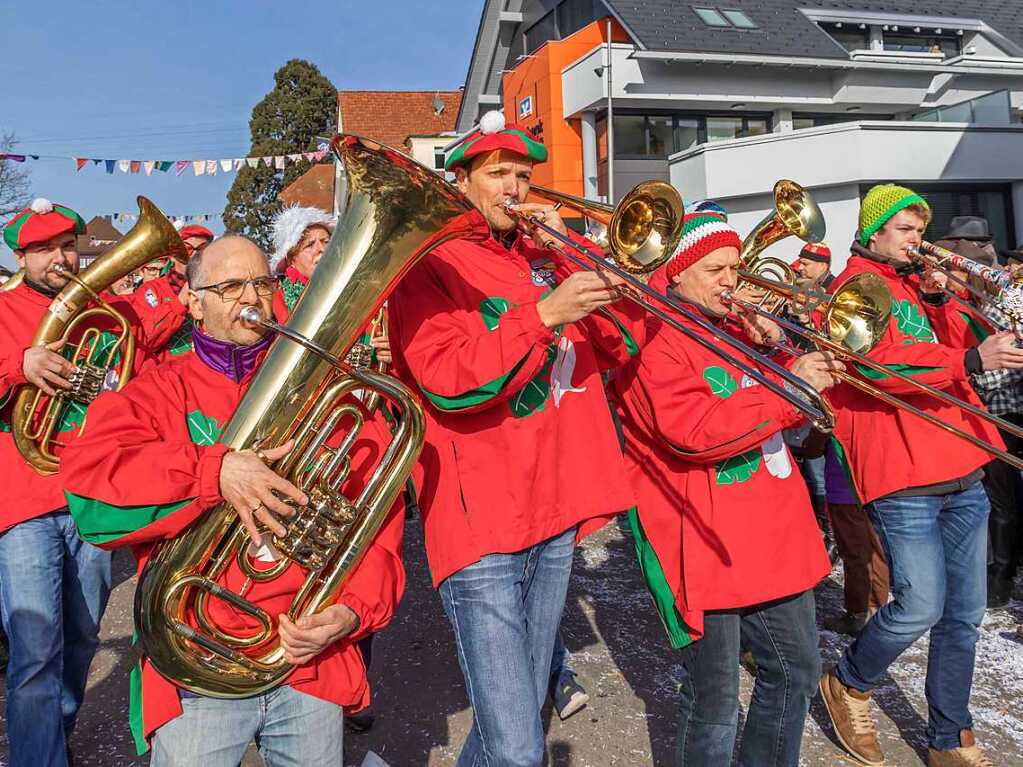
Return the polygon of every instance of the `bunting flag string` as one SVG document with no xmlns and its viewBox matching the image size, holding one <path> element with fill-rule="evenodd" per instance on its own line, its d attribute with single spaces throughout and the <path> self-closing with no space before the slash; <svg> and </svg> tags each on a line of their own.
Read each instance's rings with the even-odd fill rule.
<svg viewBox="0 0 1023 767">
<path fill-rule="evenodd" d="M 9 161 L 23 163 L 29 160 L 69 160 L 73 162 L 77 173 L 90 166 L 101 166 L 107 175 L 112 175 L 117 171 L 127 174 L 137 174 L 144 171 L 148 177 L 156 173 L 167 173 L 173 170 L 175 176 L 181 177 L 190 166 L 194 177 L 215 176 L 219 173 L 237 172 L 245 167 L 256 169 L 261 161 L 266 168 L 282 170 L 289 165 L 305 160 L 314 163 L 321 161 L 328 154 L 328 146 L 322 141 L 314 151 L 268 156 L 222 158 L 212 159 L 145 160 L 131 159 L 113 159 L 73 156 L 18 153 L 0 153 L 0 161 Z"/>
<path fill-rule="evenodd" d="M 222 218 L 223 213 L 192 213 L 194 214 L 176 215 L 167 214 L 167 218 L 173 222 L 194 222 L 203 223 L 217 219 Z M 117 212 L 100 214 L 100 217 L 109 219 L 115 223 L 134 222 L 138 217 L 137 211 L 135 212 Z"/>
</svg>

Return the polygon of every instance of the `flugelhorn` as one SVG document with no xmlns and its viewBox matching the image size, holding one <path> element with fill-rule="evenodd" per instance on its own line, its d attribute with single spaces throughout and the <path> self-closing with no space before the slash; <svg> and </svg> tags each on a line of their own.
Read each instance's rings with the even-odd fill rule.
<svg viewBox="0 0 1023 767">
<path fill-rule="evenodd" d="M 1006 431 L 1023 437 L 1022 429 L 970 403 L 874 360 L 867 355 L 885 334 L 891 313 L 891 294 L 883 279 L 872 273 L 861 273 L 844 282 L 825 306 L 817 307 L 823 311 L 823 332 L 817 332 L 785 319 L 772 315 L 757 305 L 731 295 L 728 300 L 741 308 L 771 319 L 788 332 L 808 341 L 820 349 L 832 352 L 839 358 L 900 381 L 951 406 L 959 408 Z M 847 372 L 835 371 L 832 376 L 887 404 L 910 413 L 955 436 L 968 442 L 1017 469 L 1023 469 L 1023 461 L 998 447 L 935 416 Z M 792 291 L 778 286 L 761 283 L 765 288 L 779 293 L 788 299 L 793 297 Z M 804 352 L 784 343 L 777 347 L 792 356 L 801 356 Z"/>
<path fill-rule="evenodd" d="M 379 530 L 417 460 L 423 442 L 424 416 L 416 398 L 397 380 L 366 369 L 354 369 L 342 361 L 364 327 L 405 273 L 424 255 L 447 240 L 479 232 L 479 218 L 463 195 L 436 173 L 394 150 L 355 136 L 337 136 L 330 145 L 349 179 L 346 207 L 309 284 L 284 327 L 247 309 L 247 318 L 279 334 L 219 439 L 231 449 L 271 449 L 295 439 L 291 453 L 269 466 L 308 494 L 311 503 L 284 522 L 288 534 L 272 543 L 282 557 L 270 571 L 253 567 L 248 553 L 251 540 L 232 508 L 222 503 L 207 511 L 177 539 L 159 545 L 140 576 L 133 610 L 142 650 L 154 668 L 180 688 L 215 698 L 248 698 L 280 685 L 294 668 L 285 660 L 275 618 L 248 599 L 219 585 L 220 576 L 235 562 L 253 579 L 275 578 L 294 564 L 307 576 L 286 612 L 292 620 L 317 613 L 333 603 Z M 358 391 L 379 393 L 395 414 L 391 440 L 367 482 L 358 494 L 348 485 L 348 451 L 358 435 L 363 410 L 345 399 Z M 254 619 L 260 628 L 238 633 L 217 625 L 207 609 L 211 599 L 221 599 Z M 326 441 L 340 428 L 344 438 L 336 448 Z"/>
<path fill-rule="evenodd" d="M 669 260 L 678 248 L 683 228 L 683 208 L 681 196 L 671 185 L 657 181 L 647 181 L 637 186 L 613 208 L 569 195 L 531 187 L 539 196 L 572 208 L 587 217 L 607 220 L 607 259 L 548 226 L 536 216 L 520 214 L 510 202 L 505 208 L 524 228 L 542 230 L 557 243 L 556 251 L 585 270 L 610 272 L 624 280 L 626 285 L 619 288 L 621 294 L 687 337 L 728 362 L 800 410 L 820 431 L 830 431 L 834 422 L 834 416 L 828 404 L 813 387 L 749 345 L 714 325 L 670 295 L 653 290 L 635 275 L 651 273 Z M 680 322 L 661 306 L 683 316 L 721 343 L 741 354 L 741 359 Z M 746 359 L 782 378 L 784 385 L 767 376 Z"/>
<path fill-rule="evenodd" d="M 13 408 L 12 429 L 14 440 L 23 457 L 39 474 L 50 475 L 58 470 L 59 460 L 53 449 L 58 431 L 68 409 L 74 407 L 83 410 L 104 389 L 120 389 L 131 378 L 135 352 L 135 338 L 127 319 L 99 295 L 118 280 L 155 258 L 168 255 L 182 262 L 186 259 L 184 244 L 175 228 L 159 209 L 145 197 L 138 196 L 139 214 L 137 223 L 116 245 L 78 274 L 61 270 L 70 281 L 52 301 L 32 340 L 32 346 L 46 346 L 61 339 L 75 369 L 70 378 L 72 388 L 49 398 L 36 386 L 27 384 L 19 388 Z M 105 338 L 102 332 L 88 325 L 101 317 L 115 326 L 113 339 Z M 85 424 L 83 416 L 76 421 L 78 430 Z M 80 327 L 84 327 L 77 341 L 71 341 Z"/>
</svg>

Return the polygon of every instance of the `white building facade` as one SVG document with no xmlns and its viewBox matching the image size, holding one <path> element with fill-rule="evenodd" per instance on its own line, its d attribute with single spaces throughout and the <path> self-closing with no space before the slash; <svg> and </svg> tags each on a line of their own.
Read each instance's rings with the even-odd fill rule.
<svg viewBox="0 0 1023 767">
<path fill-rule="evenodd" d="M 770 190 L 779 178 L 790 178 L 811 189 L 828 221 L 828 237 L 839 268 L 855 232 L 860 198 L 873 183 L 892 181 L 913 186 L 931 202 L 936 218 L 928 237 L 938 240 L 954 215 L 984 215 L 1001 248 L 1015 247 L 1023 232 L 1023 8 L 997 0 L 934 0 L 913 4 L 911 13 L 892 13 L 888 2 L 743 0 L 709 3 L 661 0 L 487 0 L 457 125 L 463 131 L 484 111 L 501 104 L 501 84 L 507 74 L 547 45 L 571 38 L 583 24 L 614 24 L 613 42 L 594 45 L 560 70 L 560 118 L 579 127 L 578 151 L 585 195 L 597 200 L 611 191 L 616 200 L 642 179 L 668 179 L 688 201 L 709 198 L 723 204 L 740 233 L 748 232 L 770 209 Z M 798 243 L 777 244 L 771 255 L 794 256 Z M 606 131 L 609 110 L 613 116 L 610 142 Z"/>
</svg>

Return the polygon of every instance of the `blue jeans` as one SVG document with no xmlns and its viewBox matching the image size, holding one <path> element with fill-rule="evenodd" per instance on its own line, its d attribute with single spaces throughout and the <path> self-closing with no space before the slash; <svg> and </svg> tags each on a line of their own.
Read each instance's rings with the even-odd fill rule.
<svg viewBox="0 0 1023 767">
<path fill-rule="evenodd" d="M 289 686 L 281 686 L 267 693 L 246 699 L 226 700 L 193 696 L 181 698 L 183 713 L 157 729 L 152 738 L 151 767 L 238 767 L 249 743 L 254 739 L 267 767 L 338 767 L 343 764 L 343 711 L 339 705 L 296 691 Z"/>
<path fill-rule="evenodd" d="M 66 764 L 66 739 L 74 726 L 76 716 L 84 696 L 89 667 L 97 648 L 100 621 L 107 602 L 111 581 L 110 554 L 80 540 L 71 516 L 63 509 L 20 523 L 0 536 L 0 613 L 9 644 L 10 658 L 6 674 L 7 718 L 11 765 L 62 767 Z"/>
<path fill-rule="evenodd" d="M 822 497 L 826 495 L 825 472 L 825 457 L 821 456 L 816 458 L 805 458 L 800 461 L 800 468 L 811 496 L 818 496 Z"/>
<path fill-rule="evenodd" d="M 922 496 L 879 499 L 868 506 L 869 514 L 885 550 L 891 573 L 892 601 L 880 608 L 842 657 L 836 671 L 842 683 L 861 691 L 870 691 L 884 677 L 890 664 L 930 629 L 930 643 L 925 691 L 929 715 L 927 734 L 931 747 L 941 750 L 959 747 L 959 730 L 972 727 L 969 704 L 979 626 L 986 608 L 986 545 L 989 502 L 980 481 L 964 491 L 944 496 Z"/>
<path fill-rule="evenodd" d="M 575 529 L 514 554 L 492 554 L 446 578 L 440 585 L 441 600 L 454 630 L 459 662 L 474 715 L 473 726 L 458 758 L 458 767 L 538 767 L 543 761 L 545 748 L 541 712 L 547 693 L 554 645 L 566 597 L 574 547 Z"/>
<path fill-rule="evenodd" d="M 731 764 L 738 726 L 739 664 L 740 641 L 752 651 L 757 667 L 757 676 L 744 728 L 738 764 L 744 767 L 794 767 L 798 765 L 804 721 L 821 672 L 813 590 L 780 600 L 740 609 L 705 613 L 703 637 L 681 650 L 682 672 L 678 736 L 676 746 L 676 767 L 726 767 Z"/>
</svg>

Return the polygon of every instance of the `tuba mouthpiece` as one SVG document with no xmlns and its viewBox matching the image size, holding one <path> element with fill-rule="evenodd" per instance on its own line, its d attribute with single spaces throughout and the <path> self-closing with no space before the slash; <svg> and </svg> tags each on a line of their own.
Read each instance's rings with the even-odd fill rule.
<svg viewBox="0 0 1023 767">
<path fill-rule="evenodd" d="M 264 324 L 264 319 L 260 310 L 252 305 L 241 310 L 239 316 L 241 320 L 247 324 L 252 325 L 260 326 Z"/>
</svg>

